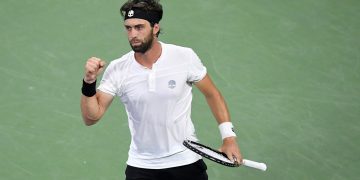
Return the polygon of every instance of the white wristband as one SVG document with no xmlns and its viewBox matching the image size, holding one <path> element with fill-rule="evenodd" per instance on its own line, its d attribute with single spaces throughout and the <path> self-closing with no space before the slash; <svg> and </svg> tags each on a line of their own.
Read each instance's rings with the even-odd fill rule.
<svg viewBox="0 0 360 180">
<path fill-rule="evenodd" d="M 222 123 L 218 126 L 219 128 L 222 139 L 222 140 L 228 137 L 236 137 L 236 135 L 233 129 L 234 127 L 231 122 L 226 122 Z"/>
</svg>

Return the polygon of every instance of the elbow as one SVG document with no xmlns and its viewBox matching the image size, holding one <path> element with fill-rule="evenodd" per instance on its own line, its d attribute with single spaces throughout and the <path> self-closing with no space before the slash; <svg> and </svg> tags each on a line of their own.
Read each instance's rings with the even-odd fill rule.
<svg viewBox="0 0 360 180">
<path fill-rule="evenodd" d="M 97 121 L 89 122 L 91 121 L 86 121 L 83 123 L 87 126 L 91 126 L 97 123 L 95 122 Z"/>
<path fill-rule="evenodd" d="M 84 121 L 84 124 L 87 126 L 91 126 L 97 123 L 97 121 Z"/>
<path fill-rule="evenodd" d="M 83 116 L 83 121 L 86 126 L 91 126 L 97 123 L 99 121 L 97 120 L 92 119 L 84 117 Z"/>
</svg>

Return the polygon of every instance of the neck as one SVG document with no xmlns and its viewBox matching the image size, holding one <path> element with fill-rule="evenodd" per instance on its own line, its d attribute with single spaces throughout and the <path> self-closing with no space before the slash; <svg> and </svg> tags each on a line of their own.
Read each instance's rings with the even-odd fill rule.
<svg viewBox="0 0 360 180">
<path fill-rule="evenodd" d="M 156 63 L 156 62 L 161 55 L 162 52 L 162 48 L 160 42 L 159 42 L 155 39 L 154 39 L 153 43 L 150 49 L 144 53 L 136 52 L 135 54 L 135 58 L 138 63 L 150 69 L 151 69 L 154 63 Z"/>
</svg>

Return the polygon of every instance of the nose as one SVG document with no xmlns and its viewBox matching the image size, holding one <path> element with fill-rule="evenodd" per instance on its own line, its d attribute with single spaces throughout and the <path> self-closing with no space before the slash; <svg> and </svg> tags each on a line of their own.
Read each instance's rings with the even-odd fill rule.
<svg viewBox="0 0 360 180">
<path fill-rule="evenodd" d="M 127 31 L 129 39 L 133 39 L 133 38 L 137 37 L 138 34 L 137 31 L 132 28 Z"/>
</svg>

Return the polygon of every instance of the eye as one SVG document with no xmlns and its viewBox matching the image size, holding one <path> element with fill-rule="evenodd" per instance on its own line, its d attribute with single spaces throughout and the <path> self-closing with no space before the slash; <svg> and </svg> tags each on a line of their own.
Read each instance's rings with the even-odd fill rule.
<svg viewBox="0 0 360 180">
<path fill-rule="evenodd" d="M 142 30 L 144 27 L 143 25 L 137 25 L 133 27 L 138 31 Z"/>
<path fill-rule="evenodd" d="M 126 31 L 131 31 L 131 26 L 125 26 Z"/>
</svg>

